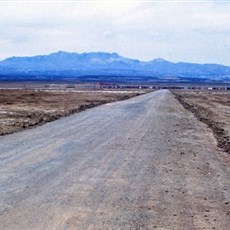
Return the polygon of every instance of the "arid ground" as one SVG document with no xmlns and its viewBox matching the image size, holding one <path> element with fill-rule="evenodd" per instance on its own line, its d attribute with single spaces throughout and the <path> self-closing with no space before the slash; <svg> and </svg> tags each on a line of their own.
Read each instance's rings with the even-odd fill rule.
<svg viewBox="0 0 230 230">
<path fill-rule="evenodd" d="M 55 120 L 61 117 L 65 116 L 99 105 L 110 102 L 127 99 L 140 94 L 142 92 L 134 91 L 117 91 L 113 90 L 107 91 L 103 90 L 99 91 L 87 91 L 85 90 L 80 92 L 60 89 L 50 90 L 37 90 L 32 88 L 28 90 L 18 89 L 0 89 L 0 135 L 8 134 L 51 121 Z"/>
<path fill-rule="evenodd" d="M 229 161 L 230 157 L 226 149 L 217 147 L 217 142 L 213 134 L 213 128 L 206 122 L 201 122 L 200 116 L 207 118 L 211 125 L 220 122 L 225 132 L 229 129 L 227 116 L 229 111 L 227 100 L 228 95 L 224 93 L 215 96 L 208 92 L 179 92 L 181 96 L 176 98 L 169 90 L 161 90 L 124 100 L 101 105 L 43 125 L 33 129 L 29 129 L 0 137 L 0 230 L 17 229 L 91 229 L 122 229 L 191 230 L 212 229 L 221 230 L 229 229 L 230 223 L 230 174 Z M 208 111 L 213 111 L 212 116 L 205 115 Z M 48 100 L 55 100 L 44 97 Z M 67 98 L 63 103 L 67 103 Z"/>
<path fill-rule="evenodd" d="M 197 118 L 201 121 L 208 125 L 209 128 L 211 128 L 218 143 L 218 146 L 222 148 L 227 152 L 230 153 L 230 91 L 220 91 L 208 90 L 204 91 L 198 90 L 176 90 L 178 91 L 173 91 L 176 95 L 177 99 L 182 103 L 185 108 L 194 113 Z"/>
</svg>

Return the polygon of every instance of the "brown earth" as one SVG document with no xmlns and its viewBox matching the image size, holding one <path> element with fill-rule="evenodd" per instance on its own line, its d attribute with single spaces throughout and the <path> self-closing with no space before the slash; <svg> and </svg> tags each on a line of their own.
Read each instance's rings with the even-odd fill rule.
<svg viewBox="0 0 230 230">
<path fill-rule="evenodd" d="M 228 230 L 230 225 L 230 180 L 229 155 L 216 146 L 216 141 L 211 130 L 203 123 L 197 120 L 193 114 L 182 106 L 168 90 L 161 90 L 132 98 L 128 100 L 103 105 L 44 125 L 36 128 L 0 137 L 0 230 L 50 229 L 97 230 L 101 229 L 148 230 L 156 229 L 161 230 Z"/>
<path fill-rule="evenodd" d="M 41 124 L 58 119 L 59 118 L 99 105 L 106 103 L 127 99 L 131 97 L 139 95 L 142 92 L 126 91 L 92 91 L 70 92 L 66 92 L 62 90 L 50 91 L 41 90 L 9 89 L 0 89 L 0 135 L 8 134 Z"/>
<path fill-rule="evenodd" d="M 209 128 L 211 128 L 217 141 L 217 145 L 221 148 L 226 152 L 230 154 L 230 91 L 214 91 L 210 90 L 206 91 L 196 90 L 174 90 L 173 92 L 178 100 L 185 108 L 194 113 L 197 118 L 201 121 L 208 125 Z"/>
</svg>

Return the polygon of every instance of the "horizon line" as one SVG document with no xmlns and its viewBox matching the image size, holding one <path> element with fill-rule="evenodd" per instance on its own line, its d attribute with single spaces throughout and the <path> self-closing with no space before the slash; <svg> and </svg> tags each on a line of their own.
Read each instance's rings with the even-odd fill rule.
<svg viewBox="0 0 230 230">
<path fill-rule="evenodd" d="M 4 61 L 11 58 L 32 58 L 38 56 L 48 56 L 52 54 L 55 54 L 63 52 L 63 53 L 76 54 L 83 55 L 81 54 L 98 53 L 115 54 L 116 54 L 121 57 L 124 58 L 135 60 L 137 60 L 141 62 L 150 62 L 158 59 L 175 64 L 182 63 L 194 64 L 205 65 L 221 65 L 226 67 L 230 67 L 230 65 L 211 62 L 205 62 L 201 63 L 197 62 L 181 61 L 176 61 L 178 62 L 172 61 L 171 61 L 167 59 L 160 57 L 155 58 L 145 61 L 141 60 L 136 58 L 128 57 L 121 55 L 117 52 L 96 51 L 84 52 L 80 53 L 71 51 L 57 50 L 59 51 L 54 51 L 50 53 L 46 54 L 36 54 L 29 56 L 28 55 L 22 56 L 12 56 L 1 59 L 0 58 L 0 62 Z"/>
</svg>

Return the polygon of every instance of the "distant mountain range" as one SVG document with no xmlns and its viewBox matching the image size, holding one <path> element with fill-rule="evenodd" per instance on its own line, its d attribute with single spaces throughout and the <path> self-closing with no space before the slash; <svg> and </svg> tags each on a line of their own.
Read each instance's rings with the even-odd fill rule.
<svg viewBox="0 0 230 230">
<path fill-rule="evenodd" d="M 139 60 L 122 57 L 116 53 L 94 52 L 80 54 L 60 51 L 52 54 L 29 57 L 11 57 L 0 62 L 0 81 L 34 80 L 41 81 L 47 80 L 56 81 L 95 81 L 118 82 L 189 82 L 193 81 L 202 82 L 230 82 L 230 67 L 216 64 L 196 64 L 180 62 L 176 63 L 170 62 L 160 58 L 145 62 Z"/>
</svg>

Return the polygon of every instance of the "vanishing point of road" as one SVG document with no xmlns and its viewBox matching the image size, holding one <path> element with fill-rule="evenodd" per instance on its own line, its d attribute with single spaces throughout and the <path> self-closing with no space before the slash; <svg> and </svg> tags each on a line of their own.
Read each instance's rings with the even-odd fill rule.
<svg viewBox="0 0 230 230">
<path fill-rule="evenodd" d="M 123 101 L 102 105 L 46 124 L 36 128 L 0 137 L 0 229 L 93 229 L 206 229 L 229 229 L 230 223 L 230 194 L 229 165 L 223 152 L 216 147 L 216 143 L 211 131 L 178 103 L 171 92 L 165 90 L 161 90 L 136 97 Z"/>
</svg>

